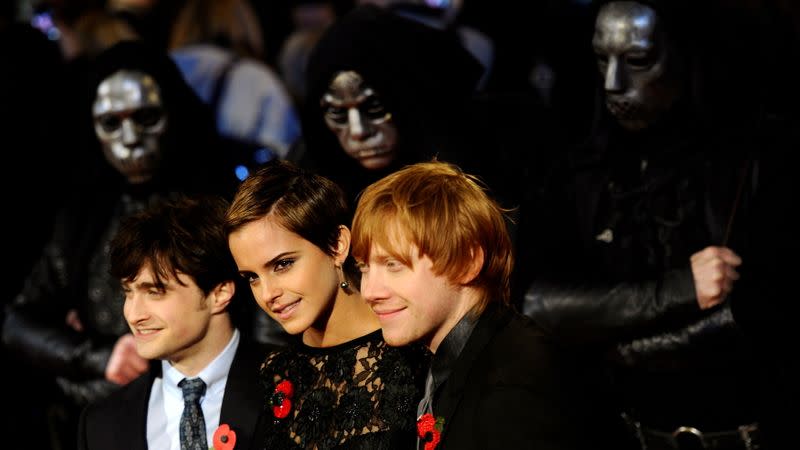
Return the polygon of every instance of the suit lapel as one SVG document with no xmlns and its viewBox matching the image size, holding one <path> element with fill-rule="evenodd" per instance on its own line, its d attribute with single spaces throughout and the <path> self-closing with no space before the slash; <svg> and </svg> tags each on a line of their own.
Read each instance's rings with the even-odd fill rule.
<svg viewBox="0 0 800 450">
<path fill-rule="evenodd" d="M 446 437 L 450 420 L 457 409 L 463 397 L 464 390 L 476 361 L 484 349 L 489 343 L 495 334 L 497 329 L 502 327 L 510 320 L 510 316 L 505 308 L 490 304 L 480 318 L 462 351 L 455 363 L 453 370 L 436 398 L 433 411 L 436 416 L 445 418 L 442 439 Z"/>
<path fill-rule="evenodd" d="M 260 419 L 265 399 L 264 393 L 258 378 L 259 367 L 264 355 L 256 346 L 242 340 L 239 345 L 230 370 L 226 384 L 220 416 L 220 424 L 228 424 L 236 434 L 237 442 L 236 448 L 247 449 L 252 447 L 254 435 L 257 431 L 257 424 Z"/>
<path fill-rule="evenodd" d="M 151 369 L 146 376 L 141 377 L 131 383 L 130 389 L 126 390 L 122 401 L 129 406 L 121 409 L 121 420 L 114 420 L 112 425 L 118 434 L 115 445 L 119 443 L 129 443 L 131 450 L 147 450 L 147 421 L 149 402 L 153 382 L 160 373 L 160 363 L 155 370 L 155 365 L 151 364 Z"/>
</svg>

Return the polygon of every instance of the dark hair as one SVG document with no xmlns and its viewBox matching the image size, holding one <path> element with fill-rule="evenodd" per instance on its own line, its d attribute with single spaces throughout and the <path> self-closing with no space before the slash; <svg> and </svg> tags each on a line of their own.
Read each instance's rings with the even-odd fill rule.
<svg viewBox="0 0 800 450">
<path fill-rule="evenodd" d="M 348 226 L 349 213 L 348 204 L 341 188 L 329 179 L 305 170 L 290 162 L 282 160 L 272 160 L 264 165 L 242 182 L 226 215 L 224 231 L 228 236 L 247 224 L 271 215 L 285 228 L 315 245 L 327 254 L 333 256 L 336 251 L 341 225 Z M 346 266 L 351 279 L 354 271 L 351 264 Z"/>
<path fill-rule="evenodd" d="M 132 280 L 146 264 L 150 264 L 157 286 L 163 286 L 164 280 L 180 273 L 190 276 L 204 293 L 208 294 L 220 283 L 231 280 L 235 281 L 239 278 L 237 267 L 228 249 L 226 236 L 223 231 L 223 224 L 228 203 L 223 198 L 215 196 L 179 196 L 125 219 L 110 244 L 110 274 L 122 280 Z"/>
</svg>

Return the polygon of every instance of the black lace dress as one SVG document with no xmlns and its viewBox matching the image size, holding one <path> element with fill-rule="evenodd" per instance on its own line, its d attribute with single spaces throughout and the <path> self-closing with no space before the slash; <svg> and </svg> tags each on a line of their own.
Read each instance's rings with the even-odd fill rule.
<svg viewBox="0 0 800 450">
<path fill-rule="evenodd" d="M 416 443 L 416 407 L 420 398 L 430 354 L 421 346 L 393 347 L 387 345 L 378 331 L 337 346 L 325 348 L 314 348 L 300 344 L 269 353 L 261 369 L 261 379 L 267 391 L 266 403 L 267 413 L 271 418 L 267 425 L 265 448 L 270 450 L 285 449 L 413 449 Z"/>
</svg>

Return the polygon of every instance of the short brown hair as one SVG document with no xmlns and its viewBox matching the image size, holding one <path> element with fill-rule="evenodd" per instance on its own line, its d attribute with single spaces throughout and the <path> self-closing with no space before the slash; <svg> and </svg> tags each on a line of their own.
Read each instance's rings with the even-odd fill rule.
<svg viewBox="0 0 800 450">
<path fill-rule="evenodd" d="M 182 273 L 192 278 L 206 296 L 219 284 L 228 281 L 235 281 L 239 278 L 235 262 L 229 251 L 222 227 L 228 203 L 224 198 L 214 195 L 195 195 L 175 194 L 172 198 L 126 218 L 110 243 L 110 274 L 123 281 L 132 281 L 143 266 L 150 264 L 157 285 L 163 288 L 165 280 L 171 277 L 178 281 L 178 273 Z"/>
<path fill-rule="evenodd" d="M 271 215 L 286 229 L 315 245 L 328 255 L 335 256 L 341 225 L 347 226 L 349 219 L 349 209 L 343 192 L 340 187 L 330 180 L 317 174 L 307 171 L 288 161 L 276 159 L 265 164 L 241 183 L 227 212 L 225 222 L 225 232 L 228 236 L 247 224 Z M 351 282 L 357 279 L 355 267 L 352 263 L 343 266 Z"/>
<path fill-rule="evenodd" d="M 483 292 L 476 312 L 480 313 L 490 301 L 510 302 L 510 277 L 514 262 L 511 241 L 503 209 L 487 193 L 487 189 L 477 177 L 465 173 L 458 167 L 450 163 L 434 161 L 410 165 L 374 183 L 365 189 L 359 199 L 354 218 L 351 245 L 352 254 L 358 261 L 367 261 L 373 243 L 379 245 L 409 266 L 411 256 L 402 254 L 396 247 L 404 239 L 418 248 L 421 256 L 426 255 L 432 260 L 434 273 L 445 276 L 454 284 L 468 268 L 476 249 L 483 250 L 484 262 L 478 276 L 469 284 Z"/>
</svg>

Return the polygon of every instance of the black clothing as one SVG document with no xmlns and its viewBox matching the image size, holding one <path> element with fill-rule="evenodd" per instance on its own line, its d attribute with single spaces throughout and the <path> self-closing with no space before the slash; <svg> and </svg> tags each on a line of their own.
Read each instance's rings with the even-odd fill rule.
<svg viewBox="0 0 800 450">
<path fill-rule="evenodd" d="M 735 288 L 726 303 L 702 312 L 697 303 L 689 257 L 709 245 L 728 246 L 744 259 L 740 271 L 743 279 L 747 277 L 752 219 L 749 209 L 757 192 L 759 157 L 751 130 L 714 132 L 677 120 L 634 135 L 612 124 L 591 144 L 572 154 L 553 173 L 549 183 L 538 195 L 539 203 L 527 210 L 531 215 L 524 225 L 523 278 L 532 281 L 525 300 L 525 311 L 554 336 L 606 356 L 623 409 L 649 428 L 670 432 L 681 426 L 691 426 L 707 432 L 729 430 L 758 421 L 760 374 L 752 343 L 733 319 L 730 308 L 732 299 L 744 293 Z"/>
<path fill-rule="evenodd" d="M 68 100 L 65 71 L 57 44 L 29 24 L 14 22 L 15 2 L 5 2 L 0 13 L 0 52 L 3 56 L 3 67 L 0 71 L 0 133 L 5 143 L 7 159 L 0 181 L 4 208 L 13 219 L 6 221 L 5 253 L 10 257 L 2 290 L 2 307 L 11 302 L 22 286 L 25 278 L 37 259 L 50 233 L 56 210 L 63 200 L 68 189 L 65 184 L 72 166 L 65 170 L 65 162 L 73 160 L 76 152 L 69 120 L 72 105 Z M 29 436 L 25 444 L 31 448 L 43 448 L 49 445 L 51 436 L 47 431 L 54 425 L 48 421 L 55 414 L 47 409 L 58 391 L 54 381 L 6 348 L 1 347 L 0 357 L 5 367 L 14 367 L 0 375 L 0 385 L 26 387 L 10 389 L 5 401 L 16 406 L 14 412 L 0 427 L 3 435 L 15 434 Z M 0 324 L 5 314 L 0 310 Z"/>
<path fill-rule="evenodd" d="M 389 347 L 378 330 L 360 338 L 329 348 L 314 348 L 298 343 L 288 349 L 273 351 L 267 357 L 261 369 L 261 379 L 266 391 L 266 407 L 274 417 L 267 424 L 265 449 L 378 449 L 413 448 L 416 437 L 415 410 L 417 402 L 421 397 L 421 386 L 428 359 L 425 350 L 421 346 Z M 272 410 L 288 397 L 290 403 L 288 416 L 282 419 Z M 289 396 L 278 394 L 276 387 L 285 380 L 292 384 L 294 393 Z"/>
<path fill-rule="evenodd" d="M 520 266 L 528 283 L 525 311 L 557 338 L 581 346 L 611 383 L 612 408 L 649 429 L 669 434 L 681 427 L 693 427 L 705 433 L 731 431 L 760 420 L 762 369 L 752 341 L 735 320 L 730 308 L 736 296 L 747 295 L 739 286 L 747 277 L 752 258 L 752 204 L 757 197 L 762 153 L 758 124 L 751 109 L 732 106 L 746 95 L 734 96 L 720 73 L 733 80 L 736 75 L 717 56 L 722 46 L 721 34 L 715 34 L 713 10 L 707 2 L 643 0 L 657 15 L 658 54 L 664 58 L 664 70 L 648 89 L 661 82 L 681 86 L 670 106 L 643 130 L 623 129 L 607 110 L 606 95 L 635 96 L 638 92 L 624 85 L 622 94 L 605 90 L 601 74 L 598 78 L 593 129 L 585 143 L 569 151 L 540 192 L 536 192 L 520 237 L 528 240 Z M 741 257 L 740 278 L 722 305 L 702 311 L 697 301 L 690 257 L 709 246 L 728 247 Z M 609 1 L 593 2 L 595 16 Z"/>
<path fill-rule="evenodd" d="M 141 450 L 147 449 L 147 417 L 152 386 L 155 379 L 161 376 L 161 361 L 154 361 L 148 374 L 142 376 L 103 399 L 85 408 L 80 417 L 78 439 L 78 449 L 82 450 L 111 448 L 118 449 Z M 241 339 L 227 378 L 220 416 L 220 424 L 228 424 L 236 434 L 236 449 L 260 449 L 260 422 L 265 420 L 261 399 L 264 394 L 263 389 L 258 380 L 258 366 L 266 349 Z"/>
<path fill-rule="evenodd" d="M 458 347 L 457 341 L 447 345 L 440 356 L 437 350 L 431 366 L 438 373 L 451 371 L 444 382 L 436 381 L 437 387 L 433 399 L 433 415 L 445 419 L 438 449 L 500 449 L 521 448 L 562 450 L 595 448 L 582 440 L 586 435 L 587 406 L 583 400 L 584 391 L 570 365 L 565 352 L 548 339 L 532 321 L 507 307 L 493 304 L 481 315 L 457 357 L 453 359 L 452 350 Z M 443 366 L 436 358 L 445 358 L 450 361 Z M 593 441 L 599 435 L 591 435 Z"/>
<path fill-rule="evenodd" d="M 736 288 L 739 294 L 731 298 L 731 311 L 736 322 L 753 341 L 758 354 L 758 363 L 763 366 L 766 376 L 763 383 L 764 399 L 762 409 L 761 426 L 767 449 L 790 448 L 797 445 L 796 429 L 800 419 L 800 355 L 797 350 L 800 339 L 796 331 L 797 319 L 800 315 L 800 305 L 794 297 L 796 270 L 796 256 L 800 251 L 797 217 L 794 205 L 800 196 L 800 183 L 796 173 L 800 163 L 797 147 L 800 138 L 796 132 L 800 129 L 795 120 L 771 120 L 759 144 L 766 154 L 759 165 L 758 195 L 751 208 L 751 250 L 749 258 L 742 264 L 747 266 L 748 276 L 738 280 Z"/>
<path fill-rule="evenodd" d="M 469 313 L 463 317 L 441 342 L 429 368 L 426 383 L 429 381 L 431 385 L 430 394 L 432 396 L 440 386 L 446 382 L 452 372 L 456 362 L 473 331 L 478 319 Z M 426 406 L 426 401 L 431 401 L 433 398 L 425 398 L 420 403 L 420 408 L 418 408 L 418 414 L 432 412 L 432 406 L 429 402 Z"/>
</svg>

